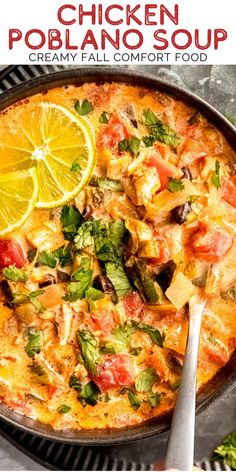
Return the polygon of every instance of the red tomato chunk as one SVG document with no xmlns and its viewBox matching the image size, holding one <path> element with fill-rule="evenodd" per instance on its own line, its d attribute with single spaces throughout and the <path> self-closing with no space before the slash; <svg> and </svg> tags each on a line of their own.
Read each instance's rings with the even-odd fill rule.
<svg viewBox="0 0 236 472">
<path fill-rule="evenodd" d="M 136 292 L 131 292 L 126 295 L 123 300 L 123 304 L 125 309 L 126 315 L 131 318 L 134 317 L 139 317 L 139 316 L 143 309 L 144 304 L 141 299 L 138 293 Z"/>
<path fill-rule="evenodd" d="M 118 355 L 110 355 L 106 356 L 106 360 L 99 366 L 99 372 L 97 376 L 93 378 L 94 381 L 99 388 L 103 391 L 112 388 L 122 386 L 132 386 L 134 383 L 134 374 L 132 362 L 129 355 L 123 354 Z"/>
<path fill-rule="evenodd" d="M 192 248 L 194 253 L 197 258 L 213 263 L 220 261 L 224 257 L 231 247 L 233 242 L 233 239 L 230 233 L 220 228 L 214 227 L 211 228 L 205 225 L 200 225 L 199 229 L 194 234 L 192 238 Z"/>
<path fill-rule="evenodd" d="M 225 201 L 230 204 L 234 207 L 236 208 L 236 177 L 232 177 L 228 179 L 224 178 L 222 181 L 222 186 L 221 184 L 222 190 L 222 196 Z"/>
<path fill-rule="evenodd" d="M 105 126 L 103 131 L 98 140 L 98 143 L 102 146 L 106 148 L 113 148 L 117 146 L 119 142 L 126 138 L 130 136 L 130 134 L 128 130 L 124 124 L 120 121 L 119 117 L 113 117 L 109 123 Z"/>
<path fill-rule="evenodd" d="M 24 265 L 26 261 L 23 251 L 20 245 L 16 240 L 10 239 L 0 239 L 0 269 L 2 269 L 11 265 L 14 265 L 19 268 L 20 267 L 24 266 Z"/>
</svg>

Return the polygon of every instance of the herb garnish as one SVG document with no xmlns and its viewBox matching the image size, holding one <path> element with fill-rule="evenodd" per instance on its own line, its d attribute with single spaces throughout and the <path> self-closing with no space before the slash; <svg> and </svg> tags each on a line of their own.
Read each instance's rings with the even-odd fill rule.
<svg viewBox="0 0 236 472">
<path fill-rule="evenodd" d="M 151 368 L 147 368 L 146 370 L 141 371 L 138 375 L 135 380 L 135 387 L 138 392 L 143 392 L 141 393 L 149 392 L 157 379 L 158 378 L 155 369 Z"/>
<path fill-rule="evenodd" d="M 149 109 L 147 109 L 143 111 L 144 124 L 148 129 L 149 133 L 153 138 L 154 140 L 162 142 L 168 145 L 172 145 L 175 149 L 177 147 L 180 142 L 181 139 L 173 129 L 167 125 L 166 125 Z"/>
<path fill-rule="evenodd" d="M 85 98 L 82 102 L 80 101 L 76 101 L 75 105 L 75 109 L 80 116 L 84 116 L 93 111 L 94 108 L 91 102 L 86 99 Z"/>
<path fill-rule="evenodd" d="M 217 159 L 215 162 L 215 170 L 212 175 L 212 182 L 214 186 L 215 186 L 217 190 L 219 189 L 221 185 L 220 180 L 220 163 Z"/>
<path fill-rule="evenodd" d="M 81 260 L 80 266 L 74 271 L 71 277 L 71 282 L 67 286 L 66 290 L 66 294 L 63 298 L 67 301 L 72 302 L 85 297 L 86 290 L 91 286 L 92 282 L 92 276 L 93 272 L 90 268 L 91 262 L 90 258 L 84 257 Z"/>
<path fill-rule="evenodd" d="M 11 265 L 8 267 L 3 268 L 2 272 L 3 276 L 10 280 L 17 282 L 25 282 L 28 278 L 28 277 L 25 271 L 22 269 L 17 268 L 15 265 Z"/>
<path fill-rule="evenodd" d="M 82 168 L 78 161 L 78 159 L 76 159 L 72 164 L 70 171 L 76 173 L 80 173 L 82 170 Z"/>
<path fill-rule="evenodd" d="M 78 209 L 73 205 L 65 205 L 62 210 L 61 213 L 60 222 L 61 220 L 62 229 L 65 239 L 70 241 L 74 239 L 80 226 L 82 222 L 82 216 Z"/>
<path fill-rule="evenodd" d="M 216 448 L 212 459 L 215 461 L 219 460 L 221 461 L 225 461 L 234 471 L 236 468 L 236 431 L 233 431 L 233 432 L 227 435 L 224 439 L 221 445 Z"/>
<path fill-rule="evenodd" d="M 84 385 L 83 385 L 78 399 L 84 406 L 87 404 L 94 406 L 98 403 L 97 402 L 100 392 L 101 393 L 99 388 L 97 386 L 93 381 L 91 381 Z"/>
<path fill-rule="evenodd" d="M 42 341 L 43 335 L 42 331 L 40 331 L 33 327 L 29 327 L 27 331 L 28 341 L 26 346 L 25 349 L 28 356 L 33 358 L 36 354 L 40 353 L 42 345 Z"/>
<path fill-rule="evenodd" d="M 157 407 L 160 403 L 161 396 L 160 394 L 156 392 L 157 393 L 152 392 L 152 394 L 151 392 L 147 399 L 150 406 L 153 408 Z"/>
<path fill-rule="evenodd" d="M 133 389 L 127 388 L 123 388 L 120 393 L 123 394 L 127 394 L 128 398 L 129 401 L 133 409 L 137 410 L 140 407 L 142 403 L 141 399 L 138 396 Z"/>
<path fill-rule="evenodd" d="M 80 330 L 82 331 L 77 331 L 77 337 L 78 341 L 81 351 L 82 357 L 84 361 L 85 366 L 89 372 L 93 375 L 96 375 L 97 371 L 97 365 L 99 358 L 99 353 L 97 340 L 91 332 L 86 330 Z"/>
<path fill-rule="evenodd" d="M 99 122 L 103 124 L 107 124 L 109 121 L 109 113 L 105 111 L 103 111 L 99 118 Z"/>
<path fill-rule="evenodd" d="M 183 182 L 180 180 L 175 178 L 169 177 L 169 180 L 167 188 L 169 192 L 179 192 L 183 190 L 184 190 L 185 187 Z"/>
<path fill-rule="evenodd" d="M 37 259 L 37 264 L 41 265 L 45 265 L 51 268 L 55 268 L 57 264 L 57 259 L 56 255 L 52 252 L 53 253 L 49 253 L 46 251 L 42 251 L 39 255 Z"/>
<path fill-rule="evenodd" d="M 153 146 L 153 145 L 155 141 L 155 137 L 150 135 L 151 136 L 147 136 L 143 137 L 143 140 L 142 138 L 144 145 L 145 143 L 145 147 L 149 147 Z"/>
<path fill-rule="evenodd" d="M 134 155 L 135 156 L 137 156 L 139 153 L 140 148 L 141 140 L 135 136 L 131 136 L 133 137 L 126 138 L 119 142 L 118 145 L 118 149 L 120 152 L 124 152 L 127 151 Z"/>
<path fill-rule="evenodd" d="M 59 412 L 57 413 L 63 414 L 68 413 L 71 409 L 71 407 L 67 405 L 63 404 L 64 405 L 59 406 L 57 410 Z"/>
<path fill-rule="evenodd" d="M 37 313 L 43 313 L 46 309 L 40 300 L 37 299 L 37 297 L 45 293 L 45 290 L 36 290 L 38 291 L 28 292 L 29 293 L 19 291 L 14 293 L 13 296 L 11 303 L 15 305 L 23 304 L 29 302 L 33 304 Z"/>
</svg>

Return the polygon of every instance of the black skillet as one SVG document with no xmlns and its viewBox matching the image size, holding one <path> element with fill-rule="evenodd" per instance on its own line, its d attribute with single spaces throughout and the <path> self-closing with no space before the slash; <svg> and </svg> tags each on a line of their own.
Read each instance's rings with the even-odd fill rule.
<svg viewBox="0 0 236 472">
<path fill-rule="evenodd" d="M 129 71 L 125 72 L 117 68 L 95 67 L 91 68 L 69 69 L 36 78 L 14 87 L 3 93 L 0 98 L 0 111 L 19 100 L 54 87 L 72 84 L 79 86 L 84 83 L 93 82 L 99 83 L 106 82 L 120 82 L 142 86 L 166 92 L 183 101 L 198 110 L 223 133 L 226 139 L 236 152 L 236 130 L 223 116 L 205 101 L 188 91 L 159 79 L 155 76 Z M 49 426 L 21 415 L 0 404 L 0 418 L 23 430 L 51 440 L 75 444 L 103 446 L 126 443 L 159 435 L 167 431 L 170 425 L 170 415 L 165 416 L 134 426 L 120 429 L 83 431 L 55 431 Z M 225 395 L 236 381 L 236 351 L 230 361 L 204 389 L 198 396 L 197 414 L 203 413 L 205 409 L 220 397 Z"/>
</svg>

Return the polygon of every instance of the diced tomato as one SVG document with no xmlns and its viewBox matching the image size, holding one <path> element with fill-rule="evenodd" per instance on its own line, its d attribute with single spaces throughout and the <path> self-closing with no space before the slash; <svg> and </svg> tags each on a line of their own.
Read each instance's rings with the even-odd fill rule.
<svg viewBox="0 0 236 472">
<path fill-rule="evenodd" d="M 212 263 L 220 261 L 224 257 L 231 247 L 233 242 L 233 239 L 230 233 L 225 230 L 221 228 L 214 227 L 210 227 L 206 225 L 201 224 L 198 229 L 193 235 L 192 240 L 192 249 L 195 255 L 199 259 L 201 259 Z"/>
<path fill-rule="evenodd" d="M 100 146 L 111 149 L 117 147 L 119 142 L 126 138 L 130 136 L 129 130 L 127 128 L 124 124 L 119 118 L 118 116 L 114 116 L 107 125 L 105 125 L 98 139 L 98 146 Z"/>
<path fill-rule="evenodd" d="M 48 393 L 50 400 L 54 394 L 57 390 L 57 387 L 50 385 L 48 387 Z"/>
<path fill-rule="evenodd" d="M 134 291 L 129 293 L 123 298 L 123 303 L 125 310 L 127 316 L 131 318 L 138 317 L 142 311 L 144 305 L 138 293 Z"/>
<path fill-rule="evenodd" d="M 119 355 L 108 355 L 103 363 L 99 367 L 99 371 L 98 375 L 93 378 L 94 381 L 97 385 L 102 391 L 112 388 L 122 386 L 126 386 L 128 387 L 134 385 L 134 372 L 132 362 L 130 356 L 126 354 L 121 354 Z"/>
<path fill-rule="evenodd" d="M 114 327 L 115 327 L 114 314 L 112 310 L 105 310 L 105 309 L 102 311 L 98 311 L 98 309 L 96 313 L 91 313 L 91 317 L 94 323 L 94 329 L 100 331 L 105 335 L 109 335 Z"/>
<path fill-rule="evenodd" d="M 2 269 L 11 265 L 15 265 L 17 268 L 21 267 L 25 265 L 26 261 L 22 248 L 19 243 L 15 240 L 11 239 L 0 239 L 0 269 Z"/>
<path fill-rule="evenodd" d="M 156 156 L 152 156 L 149 160 L 147 164 L 150 167 L 155 167 L 157 170 L 161 185 L 161 189 L 160 190 L 167 188 L 169 180 L 169 178 L 174 176 L 176 172 L 176 170 L 174 166 L 166 162 L 162 159 Z"/>
<path fill-rule="evenodd" d="M 232 177 L 228 178 L 223 178 L 222 181 L 221 186 L 222 196 L 225 201 L 230 204 L 234 207 L 236 208 L 236 177 Z"/>
</svg>

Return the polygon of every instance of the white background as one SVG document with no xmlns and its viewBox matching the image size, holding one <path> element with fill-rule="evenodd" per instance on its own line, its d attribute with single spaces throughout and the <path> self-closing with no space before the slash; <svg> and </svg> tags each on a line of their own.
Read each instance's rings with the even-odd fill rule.
<svg viewBox="0 0 236 472">
<path fill-rule="evenodd" d="M 45 53 L 50 52 L 49 61 L 44 63 L 58 63 L 57 58 L 52 62 L 55 53 L 60 57 L 60 53 L 77 53 L 76 60 L 61 61 L 65 64 L 78 64 L 82 63 L 80 45 L 87 29 L 92 29 L 99 43 L 100 32 L 102 28 L 107 29 L 110 34 L 114 33 L 114 28 L 120 28 L 121 33 L 130 28 L 141 29 L 144 35 L 145 42 L 139 51 L 128 51 L 123 47 L 120 52 L 158 53 L 153 48 L 154 41 L 153 33 L 156 29 L 163 28 L 168 30 L 168 38 L 175 29 L 186 28 L 192 32 L 198 27 L 202 32 L 202 42 L 206 40 L 207 29 L 224 28 L 228 33 L 228 39 L 220 44 L 219 49 L 215 51 L 213 47 L 205 51 L 199 51 L 193 46 L 186 51 L 178 51 L 182 53 L 188 52 L 189 54 L 203 52 L 207 54 L 207 60 L 202 64 L 236 64 L 236 38 L 235 15 L 235 0 L 191 0 L 167 0 L 162 2 L 166 7 L 173 11 L 173 4 L 178 3 L 180 8 L 179 25 L 175 26 L 169 19 L 164 26 L 139 26 L 135 24 L 131 26 L 124 25 L 114 26 L 103 24 L 103 26 L 91 26 L 88 19 L 82 27 L 77 23 L 72 26 L 64 26 L 57 20 L 57 11 L 60 6 L 68 3 L 77 6 L 81 2 L 88 11 L 91 3 L 101 3 L 105 6 L 110 6 L 113 0 L 84 0 L 80 2 L 72 0 L 5 0 L 1 0 L 2 6 L 0 18 L 0 64 L 32 64 L 29 57 L 30 53 L 40 52 Z M 57 51 L 49 51 L 47 45 L 39 51 L 32 51 L 27 48 L 23 40 L 15 44 L 13 49 L 9 51 L 8 38 L 8 32 L 10 28 L 19 28 L 25 34 L 28 30 L 36 28 L 42 30 L 47 34 L 48 29 L 59 28 L 63 35 L 66 28 L 71 28 L 71 42 L 79 46 L 78 51 L 67 51 L 63 48 Z M 88 63 L 89 53 L 95 53 L 95 60 L 104 60 L 104 52 L 94 51 L 91 46 L 84 49 L 87 54 L 87 60 L 84 60 L 83 64 Z M 145 0 L 114 0 L 114 3 L 134 5 L 148 3 L 162 3 Z M 167 50 L 159 52 L 170 52 L 171 56 L 167 64 L 183 64 L 192 63 L 181 60 L 175 61 L 175 49 L 170 46 Z M 105 52 L 106 58 L 113 64 L 120 64 L 123 62 L 115 62 L 113 56 L 116 51 L 111 45 Z M 33 64 L 42 64 L 42 60 L 35 60 Z M 141 64 L 150 64 L 147 59 Z M 70 12 L 71 17 L 77 13 Z M 138 63 L 129 61 L 126 64 L 133 63 Z M 38 58 L 34 54 L 33 59 Z"/>
</svg>

